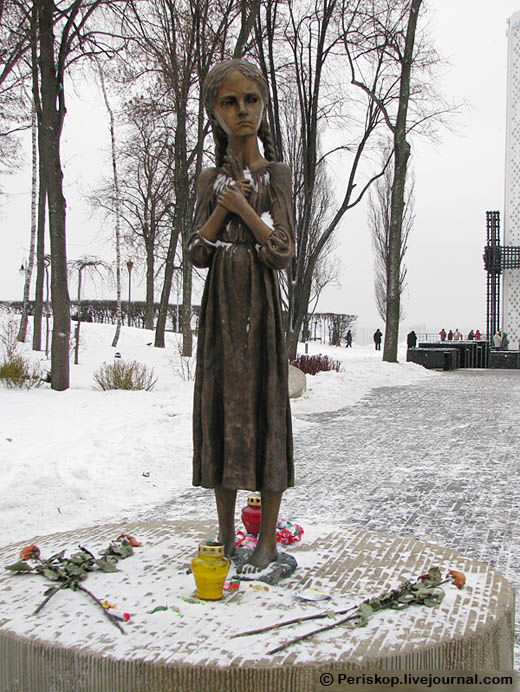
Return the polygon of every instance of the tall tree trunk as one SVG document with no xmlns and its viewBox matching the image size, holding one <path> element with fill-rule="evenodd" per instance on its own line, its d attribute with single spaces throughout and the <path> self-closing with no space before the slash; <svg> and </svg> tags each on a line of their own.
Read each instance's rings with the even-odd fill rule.
<svg viewBox="0 0 520 692">
<path fill-rule="evenodd" d="M 294 311 L 292 317 L 292 324 L 288 324 L 287 339 L 287 350 L 290 361 L 296 357 L 299 336 L 304 322 L 307 317 L 312 285 L 312 269 L 304 276 L 303 283 L 299 286 L 298 296 L 293 300 L 292 307 Z"/>
<path fill-rule="evenodd" d="M 192 356 L 193 340 L 191 326 L 192 302 L 192 265 L 186 256 L 183 265 L 183 291 L 182 314 L 181 319 L 183 340 L 182 347 L 182 355 L 188 357 Z"/>
<path fill-rule="evenodd" d="M 33 106 L 31 131 L 32 135 L 32 173 L 31 196 L 31 227 L 29 257 L 25 269 L 25 275 L 22 314 L 17 339 L 20 342 L 25 342 L 26 338 L 28 319 L 28 308 L 29 302 L 31 281 L 34 264 L 37 227 L 38 187 L 38 167 L 37 116 L 36 107 Z"/>
<path fill-rule="evenodd" d="M 394 172 L 391 199 L 391 211 L 389 235 L 389 259 L 387 273 L 387 296 L 385 338 L 383 360 L 389 362 L 397 362 L 400 309 L 401 244 L 402 228 L 405 203 L 405 186 L 408 160 L 410 155 L 410 146 L 406 138 L 407 134 L 407 116 L 410 93 L 410 83 L 413 60 L 413 53 L 418 16 L 422 0 L 412 0 L 408 21 L 404 53 L 401 66 L 399 105 L 394 131 Z"/>
<path fill-rule="evenodd" d="M 79 364 L 79 351 L 80 335 L 81 313 L 81 294 L 82 272 L 81 267 L 78 272 L 78 281 L 77 304 L 77 321 L 75 333 L 75 341 L 74 360 L 74 364 Z"/>
<path fill-rule="evenodd" d="M 183 245 L 182 251 L 183 261 L 183 302 L 182 311 L 183 339 L 182 355 L 191 356 L 192 342 L 190 324 L 191 320 L 185 316 L 191 316 L 191 279 L 192 265 L 186 257 L 184 248 L 187 236 L 187 229 L 191 227 L 193 207 L 190 203 L 189 173 L 187 167 L 186 131 L 178 127 L 175 136 L 175 169 L 174 174 L 175 212 L 169 246 L 155 338 L 155 347 L 165 347 L 165 332 L 166 319 L 173 277 L 175 253 L 179 237 Z M 179 111 L 177 117 L 179 122 L 186 123 L 186 112 Z M 188 322 L 188 332 L 186 328 L 186 318 Z"/>
<path fill-rule="evenodd" d="M 153 235 L 151 239 L 148 233 L 145 241 L 146 245 L 146 292 L 145 315 L 145 329 L 153 330 L 154 328 L 155 307 L 154 302 L 154 274 L 155 268 Z"/>
<path fill-rule="evenodd" d="M 45 177 L 41 155 L 43 147 L 42 142 L 41 103 L 39 89 L 37 14 L 36 4 L 33 4 L 31 16 L 31 65 L 33 102 L 37 118 L 38 175 L 39 180 L 38 199 L 37 239 L 36 260 L 37 267 L 33 327 L 33 350 L 41 351 L 41 335 L 43 304 L 44 282 L 49 269 L 45 265 L 45 228 L 46 198 Z M 48 354 L 47 335 L 46 335 L 46 358 Z M 46 318 L 47 333 L 48 331 L 48 317 Z"/>
<path fill-rule="evenodd" d="M 41 158 L 39 160 L 39 176 L 37 238 L 36 261 L 37 271 L 36 275 L 35 296 L 35 301 L 33 327 L 33 350 L 41 351 L 41 336 L 45 271 L 45 225 L 46 203 L 46 193 Z"/>
<path fill-rule="evenodd" d="M 117 164 L 115 128 L 115 117 L 109 101 L 105 85 L 104 76 L 99 62 L 97 65 L 100 78 L 100 84 L 105 104 L 109 117 L 109 125 L 111 141 L 111 153 L 115 198 L 115 243 L 116 265 L 116 298 L 117 302 L 116 313 L 116 329 L 112 343 L 112 347 L 116 347 L 119 339 L 122 322 L 121 283 L 121 245 L 120 222 L 121 215 L 120 210 L 120 191 Z"/>
<path fill-rule="evenodd" d="M 158 317 L 156 326 L 154 347 L 165 348 L 165 334 L 167 311 L 171 290 L 174 268 L 174 264 L 179 234 L 179 231 L 174 227 L 171 233 L 167 254 L 163 287 L 161 295 Z"/>
<path fill-rule="evenodd" d="M 53 17 L 54 3 L 50 0 L 39 0 L 38 4 L 42 119 L 42 150 L 40 154 L 43 164 L 49 207 L 49 217 L 52 270 L 51 279 L 51 297 L 53 317 L 51 352 L 51 388 L 57 391 L 68 390 L 70 379 L 69 349 L 70 335 L 70 303 L 67 278 L 66 229 L 66 206 L 62 186 L 63 176 L 60 155 L 60 141 L 62 126 L 62 114 L 58 105 L 63 93 L 63 85 L 55 67 Z"/>
</svg>

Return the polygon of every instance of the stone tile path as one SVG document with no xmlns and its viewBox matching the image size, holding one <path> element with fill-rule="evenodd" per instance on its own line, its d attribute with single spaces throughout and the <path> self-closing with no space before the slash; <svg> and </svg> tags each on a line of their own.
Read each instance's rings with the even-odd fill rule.
<svg viewBox="0 0 520 692">
<path fill-rule="evenodd" d="M 440 544 L 490 565 L 508 579 L 516 591 L 520 586 L 520 372 L 503 370 L 462 370 L 443 374 L 433 380 L 408 387 L 382 388 L 374 391 L 357 405 L 333 413 L 308 416 L 307 420 L 320 426 L 319 434 L 315 427 L 304 431 L 296 441 L 297 451 L 298 489 L 288 492 L 286 502 L 295 518 L 309 515 L 309 502 L 304 489 L 309 488 L 316 519 L 340 523 L 347 530 L 351 527 L 413 536 L 421 540 Z M 516 668 L 520 667 L 520 617 L 516 617 Z"/>
</svg>

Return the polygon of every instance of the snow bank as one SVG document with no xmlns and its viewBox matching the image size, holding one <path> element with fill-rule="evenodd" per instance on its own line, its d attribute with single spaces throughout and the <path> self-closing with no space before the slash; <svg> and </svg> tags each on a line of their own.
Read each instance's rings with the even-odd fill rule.
<svg viewBox="0 0 520 692">
<path fill-rule="evenodd" d="M 176 498 L 177 508 L 190 513 L 194 495 L 191 486 L 191 425 L 193 381 L 183 379 L 182 374 L 194 369 L 194 360 L 180 358 L 178 335 L 167 334 L 166 349 L 153 348 L 153 332 L 123 326 L 117 349 L 111 348 L 114 326 L 85 323 L 81 327 L 80 365 L 71 365 L 71 388 L 63 393 L 53 392 L 47 384 L 40 389 L 27 391 L 8 390 L 0 385 L 0 466 L 2 473 L 0 492 L 0 546 L 41 534 L 133 518 L 139 510 Z M 308 388 L 303 398 L 293 401 L 296 451 L 298 430 L 307 424 L 306 415 L 334 410 L 357 403 L 375 387 L 405 385 L 437 375 L 414 364 L 390 364 L 381 362 L 381 354 L 370 347 L 336 348 L 314 343 L 309 346 L 309 353 L 323 353 L 342 362 L 341 372 L 322 373 L 308 379 Z M 94 391 L 93 372 L 104 362 L 112 362 L 117 351 L 125 359 L 140 361 L 153 368 L 159 380 L 153 392 Z M 30 352 L 29 339 L 21 349 L 47 369 L 51 366 L 42 354 Z M 0 315 L 0 335 L 7 317 Z"/>
</svg>

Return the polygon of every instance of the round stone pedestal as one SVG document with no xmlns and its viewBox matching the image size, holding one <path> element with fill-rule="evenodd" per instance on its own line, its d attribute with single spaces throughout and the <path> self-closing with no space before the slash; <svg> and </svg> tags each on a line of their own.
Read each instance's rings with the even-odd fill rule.
<svg viewBox="0 0 520 692">
<path fill-rule="evenodd" d="M 438 546 L 421 543 L 413 539 L 358 531 L 346 535 L 331 526 L 306 526 L 303 541 L 288 548 L 298 561 L 298 570 L 288 579 L 268 588 L 242 583 L 238 591 L 228 591 L 220 602 L 196 602 L 190 564 L 200 541 L 215 536 L 215 525 L 201 522 L 166 522 L 97 527 L 32 539 L 21 544 L 0 549 L 0 690 L 8 692 L 27 690 L 34 692 L 109 692 L 302 691 L 342 689 L 320 683 L 320 675 L 368 671 L 447 671 L 512 670 L 514 594 L 506 580 L 487 566 Z M 22 545 L 36 542 L 45 558 L 63 549 L 74 553 L 80 544 L 97 555 L 121 533 L 129 533 L 143 543 L 133 556 L 119 563 L 120 572 L 90 574 L 84 584 L 93 594 L 132 615 L 122 635 L 85 594 L 67 589 L 56 594 L 36 617 L 31 614 L 42 601 L 46 582 L 40 575 L 16 576 L 2 568 L 16 561 Z M 313 613 L 350 607 L 397 586 L 404 579 L 413 579 L 437 565 L 443 573 L 453 569 L 466 573 L 466 586 L 461 590 L 450 584 L 445 585 L 446 596 L 438 608 L 412 606 L 406 610 L 376 613 L 365 628 L 339 627 L 296 644 L 273 656 L 266 653 L 275 646 L 324 624 L 324 620 L 311 621 L 247 637 L 231 638 L 233 634 Z M 318 603 L 299 601 L 295 594 L 309 588 L 329 593 L 332 599 Z"/>
</svg>

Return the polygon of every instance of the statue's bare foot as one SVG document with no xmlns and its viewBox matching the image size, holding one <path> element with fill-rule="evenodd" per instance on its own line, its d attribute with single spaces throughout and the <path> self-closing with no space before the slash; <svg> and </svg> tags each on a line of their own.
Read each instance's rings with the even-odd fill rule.
<svg viewBox="0 0 520 692">
<path fill-rule="evenodd" d="M 263 571 L 271 562 L 276 562 L 278 555 L 276 548 L 272 549 L 267 549 L 258 544 L 249 559 L 238 569 L 239 573 L 251 575 Z"/>
</svg>

